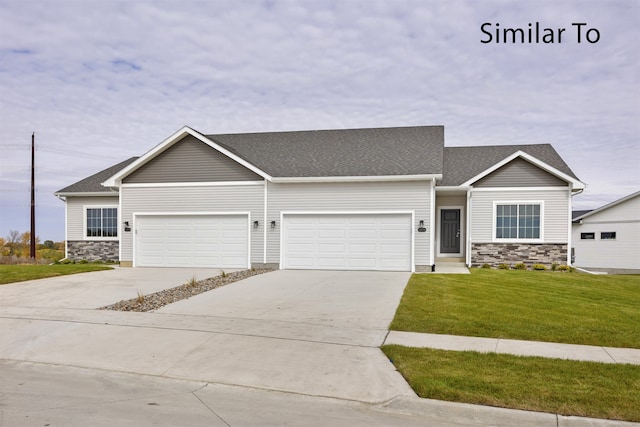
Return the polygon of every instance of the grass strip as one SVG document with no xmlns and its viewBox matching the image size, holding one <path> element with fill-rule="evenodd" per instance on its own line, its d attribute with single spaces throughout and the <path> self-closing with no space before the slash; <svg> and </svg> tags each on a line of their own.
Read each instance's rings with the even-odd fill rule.
<svg viewBox="0 0 640 427">
<path fill-rule="evenodd" d="M 104 270 L 108 270 L 113 268 L 105 265 L 85 264 L 58 264 L 54 265 L 0 265 L 0 285 L 5 284 L 65 275 Z"/>
<path fill-rule="evenodd" d="M 529 340 L 615 347 L 640 348 L 640 276 L 626 275 L 599 276 L 583 274 L 528 271 L 512 271 L 473 269 L 471 275 L 412 275 L 390 328 L 394 330 L 472 336 Z"/>
<path fill-rule="evenodd" d="M 628 364 L 610 364 L 517 356 L 492 353 L 460 352 L 386 345 L 381 348 L 418 395 L 425 398 L 568 415 L 640 422 L 640 366 Z"/>
</svg>

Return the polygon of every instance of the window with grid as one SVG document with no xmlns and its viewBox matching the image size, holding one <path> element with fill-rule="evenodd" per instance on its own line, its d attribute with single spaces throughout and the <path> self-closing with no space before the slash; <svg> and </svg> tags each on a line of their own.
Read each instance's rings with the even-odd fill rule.
<svg viewBox="0 0 640 427">
<path fill-rule="evenodd" d="M 498 204 L 496 207 L 496 239 L 540 239 L 541 233 L 541 222 L 540 217 L 541 209 L 540 204 Z"/>
<path fill-rule="evenodd" d="M 117 223 L 117 208 L 87 208 L 87 213 L 86 217 L 87 221 L 87 226 L 86 237 L 117 237 L 118 226 Z"/>
</svg>

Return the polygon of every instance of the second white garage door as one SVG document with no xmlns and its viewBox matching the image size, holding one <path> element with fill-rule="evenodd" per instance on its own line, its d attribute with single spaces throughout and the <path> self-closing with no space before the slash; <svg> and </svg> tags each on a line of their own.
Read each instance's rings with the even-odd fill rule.
<svg viewBox="0 0 640 427">
<path fill-rule="evenodd" d="M 228 268 L 248 268 L 248 215 L 142 215 L 136 217 L 136 250 L 135 265 L 151 267 L 195 267 Z"/>
<path fill-rule="evenodd" d="M 411 214 L 285 214 L 283 218 L 283 268 L 288 269 L 366 270 L 411 271 L 412 232 Z"/>
</svg>

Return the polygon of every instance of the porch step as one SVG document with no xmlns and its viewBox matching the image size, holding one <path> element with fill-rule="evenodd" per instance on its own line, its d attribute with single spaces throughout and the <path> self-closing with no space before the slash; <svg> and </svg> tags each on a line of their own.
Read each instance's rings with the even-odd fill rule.
<svg viewBox="0 0 640 427">
<path fill-rule="evenodd" d="M 435 266 L 436 264 L 436 271 L 437 271 L 439 267 L 444 268 L 458 268 L 456 267 L 462 268 L 466 268 L 466 264 L 464 262 L 460 262 L 446 261 L 447 262 L 436 261 Z"/>
<path fill-rule="evenodd" d="M 438 257 L 435 259 L 435 263 L 438 264 L 442 263 L 443 264 L 456 263 L 460 263 L 464 264 L 465 262 L 465 258 L 461 257 Z"/>
</svg>

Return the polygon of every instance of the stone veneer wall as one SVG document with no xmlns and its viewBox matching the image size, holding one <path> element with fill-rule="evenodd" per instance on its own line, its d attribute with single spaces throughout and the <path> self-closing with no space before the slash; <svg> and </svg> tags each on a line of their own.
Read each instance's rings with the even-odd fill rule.
<svg viewBox="0 0 640 427">
<path fill-rule="evenodd" d="M 86 241 L 67 241 L 67 258 L 74 260 L 80 260 L 95 261 L 99 260 L 106 261 L 118 261 L 119 255 L 119 241 Z"/>
<path fill-rule="evenodd" d="M 552 263 L 562 264 L 567 264 L 567 244 L 543 244 L 521 243 L 472 243 L 471 252 L 471 261 L 473 266 L 481 266 L 485 263 L 497 268 L 502 262 L 511 265 L 522 262 L 529 266 L 538 263 L 543 264 L 549 267 Z"/>
</svg>

